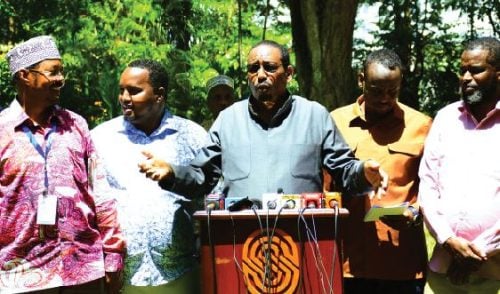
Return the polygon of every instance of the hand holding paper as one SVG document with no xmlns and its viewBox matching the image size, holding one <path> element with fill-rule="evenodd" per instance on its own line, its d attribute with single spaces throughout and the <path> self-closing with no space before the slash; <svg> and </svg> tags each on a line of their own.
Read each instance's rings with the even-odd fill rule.
<svg viewBox="0 0 500 294">
<path fill-rule="evenodd" d="M 364 218 L 364 222 L 369 222 L 378 220 L 382 217 L 389 216 L 400 216 L 404 218 L 406 218 L 405 211 L 406 211 L 408 207 L 408 203 L 404 201 L 404 203 L 397 205 L 381 207 L 382 206 L 373 206 L 367 213 Z"/>
</svg>

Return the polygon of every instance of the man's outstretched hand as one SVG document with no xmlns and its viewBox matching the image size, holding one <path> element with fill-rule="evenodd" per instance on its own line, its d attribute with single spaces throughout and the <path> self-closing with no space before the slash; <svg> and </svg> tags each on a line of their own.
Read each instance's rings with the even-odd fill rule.
<svg viewBox="0 0 500 294">
<path fill-rule="evenodd" d="M 368 160 L 363 163 L 364 174 L 367 181 L 372 185 L 373 189 L 369 194 L 370 200 L 376 195 L 379 199 L 385 195 L 388 184 L 389 177 L 387 173 L 380 168 L 380 164 L 373 160 Z"/>
<path fill-rule="evenodd" d="M 156 157 L 151 153 L 147 151 L 142 151 L 142 153 L 145 157 L 144 161 L 138 164 L 139 170 L 140 172 L 145 174 L 147 178 L 149 178 L 155 181 L 161 181 L 170 179 L 175 176 L 172 168 L 169 163 L 168 163 L 163 160 Z"/>
</svg>

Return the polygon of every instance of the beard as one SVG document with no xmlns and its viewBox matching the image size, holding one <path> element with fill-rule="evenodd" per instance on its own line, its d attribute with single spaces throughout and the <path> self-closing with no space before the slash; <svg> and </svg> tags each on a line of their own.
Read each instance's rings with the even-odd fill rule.
<svg viewBox="0 0 500 294">
<path fill-rule="evenodd" d="M 460 94 L 464 103 L 465 103 L 472 106 L 475 105 L 483 103 L 495 97 L 496 84 L 492 82 L 492 84 L 486 87 L 479 88 L 477 89 L 472 93 L 468 95 L 464 94 L 461 88 L 460 89 Z"/>
<path fill-rule="evenodd" d="M 473 94 L 468 95 L 464 95 L 462 92 L 462 99 L 466 104 L 471 105 L 475 105 L 481 103 L 483 100 L 484 102 L 484 95 L 483 91 L 479 90 L 477 90 L 472 93 Z"/>
</svg>

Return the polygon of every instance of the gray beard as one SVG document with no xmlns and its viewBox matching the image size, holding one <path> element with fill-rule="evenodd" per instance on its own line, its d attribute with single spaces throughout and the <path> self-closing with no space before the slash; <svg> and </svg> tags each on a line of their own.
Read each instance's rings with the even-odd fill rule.
<svg viewBox="0 0 500 294">
<path fill-rule="evenodd" d="M 466 96 L 462 95 L 462 98 L 465 103 L 469 105 L 473 105 L 481 103 L 483 100 L 484 102 L 484 95 L 482 91 L 478 90 L 471 94 L 472 95 Z"/>
</svg>

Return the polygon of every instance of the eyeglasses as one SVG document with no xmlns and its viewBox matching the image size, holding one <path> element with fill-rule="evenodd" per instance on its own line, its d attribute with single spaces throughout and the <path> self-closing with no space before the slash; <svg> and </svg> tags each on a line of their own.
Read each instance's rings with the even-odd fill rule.
<svg viewBox="0 0 500 294">
<path fill-rule="evenodd" d="M 61 69 L 54 71 L 40 71 L 32 69 L 29 69 L 28 71 L 36 73 L 43 75 L 46 79 L 51 80 L 55 79 L 55 78 L 60 76 L 61 77 L 64 79 L 64 73 L 63 69 Z"/>
<path fill-rule="evenodd" d="M 247 72 L 250 74 L 255 74 L 259 71 L 261 67 L 263 68 L 265 72 L 270 73 L 275 73 L 279 68 L 282 64 L 266 63 L 261 64 L 255 63 L 253 64 L 247 64 Z"/>
</svg>

